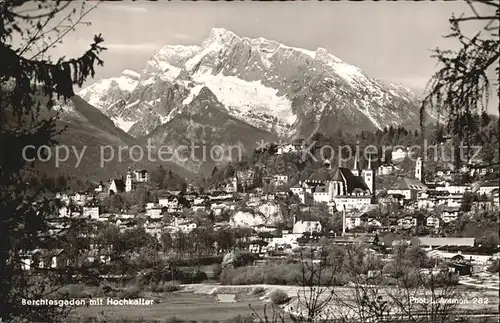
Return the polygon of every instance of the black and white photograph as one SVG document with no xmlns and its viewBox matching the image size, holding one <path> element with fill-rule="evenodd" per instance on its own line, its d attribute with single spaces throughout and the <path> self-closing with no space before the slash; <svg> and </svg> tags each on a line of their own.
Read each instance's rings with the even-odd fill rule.
<svg viewBox="0 0 500 323">
<path fill-rule="evenodd" d="M 0 0 L 0 323 L 421 323 L 499 323 L 500 197 L 500 91 L 500 0 L 414 1 L 126 1 Z"/>
</svg>

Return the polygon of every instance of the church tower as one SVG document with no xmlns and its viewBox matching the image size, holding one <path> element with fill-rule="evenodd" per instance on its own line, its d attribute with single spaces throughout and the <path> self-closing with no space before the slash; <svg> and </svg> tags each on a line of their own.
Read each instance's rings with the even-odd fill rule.
<svg viewBox="0 0 500 323">
<path fill-rule="evenodd" d="M 356 148 L 354 163 L 354 165 L 352 171 L 352 172 L 354 176 L 359 176 L 358 163 L 358 152 Z"/>
<path fill-rule="evenodd" d="M 236 175 L 232 178 L 232 180 L 233 192 L 236 193 L 238 192 L 238 179 Z"/>
<path fill-rule="evenodd" d="M 371 194 L 374 194 L 374 176 L 373 171 L 371 165 L 371 156 L 370 154 L 369 159 L 367 169 L 363 170 L 362 172 L 362 176 L 365 182 L 369 189 Z"/>
<path fill-rule="evenodd" d="M 415 178 L 419 180 L 420 181 L 422 181 L 422 160 L 419 156 L 416 161 L 415 172 Z"/>
<path fill-rule="evenodd" d="M 133 191 L 132 190 L 132 173 L 130 169 L 131 168 L 129 168 L 126 175 L 125 190 L 127 192 Z"/>
</svg>

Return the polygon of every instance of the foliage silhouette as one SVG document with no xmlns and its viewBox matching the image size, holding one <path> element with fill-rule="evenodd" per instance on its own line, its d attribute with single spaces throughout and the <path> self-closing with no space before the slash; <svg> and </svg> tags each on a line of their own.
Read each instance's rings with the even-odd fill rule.
<svg viewBox="0 0 500 323">
<path fill-rule="evenodd" d="M 40 299 L 58 289 L 65 280 L 85 274 L 87 267 L 67 267 L 63 270 L 56 268 L 39 268 L 28 271 L 22 270 L 25 253 L 63 247 L 68 262 L 76 260 L 82 254 L 78 247 L 84 240 L 80 239 L 84 230 L 69 230 L 83 224 L 71 219 L 62 224 L 63 229 L 57 231 L 48 220 L 56 211 L 41 189 L 31 190 L 25 180 L 27 174 L 36 177 L 36 173 L 23 157 L 23 148 L 27 145 L 55 145 L 53 138 L 57 133 L 55 126 L 57 115 L 53 108 L 58 101 L 64 101 L 74 96 L 73 85 L 82 86 L 86 79 L 95 75 L 95 67 L 104 65 L 99 55 L 106 48 L 102 47 L 103 37 L 96 34 L 88 50 L 80 57 L 72 59 L 61 58 L 54 60 L 48 56 L 48 51 L 56 46 L 71 31 L 78 25 L 87 23 L 82 20 L 94 7 L 83 2 L 78 4 L 64 1 L 45 1 L 31 2 L 8 0 L 0 2 L 0 121 L 0 317 L 5 321 L 56 322 L 63 321 L 69 308 L 53 306 L 23 306 L 21 299 Z M 75 254 L 69 254 L 70 250 L 74 250 Z"/>
</svg>

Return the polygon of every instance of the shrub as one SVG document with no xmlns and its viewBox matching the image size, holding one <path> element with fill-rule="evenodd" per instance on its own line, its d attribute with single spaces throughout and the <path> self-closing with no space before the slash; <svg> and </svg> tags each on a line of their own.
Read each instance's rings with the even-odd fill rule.
<svg viewBox="0 0 500 323">
<path fill-rule="evenodd" d="M 499 260 L 496 260 L 494 261 L 489 265 L 487 270 L 491 273 L 498 273 L 499 271 Z"/>
<path fill-rule="evenodd" d="M 165 322 L 166 323 L 183 323 L 183 320 L 180 319 L 174 316 L 171 317 L 166 319 Z"/>
<path fill-rule="evenodd" d="M 206 275 L 210 277 L 209 273 L 213 274 L 211 276 L 212 278 L 217 279 L 220 275 L 222 271 L 222 269 L 220 265 L 218 264 L 213 264 L 209 266 L 208 266 L 206 270 L 207 270 L 208 274 Z"/>
<path fill-rule="evenodd" d="M 181 288 L 179 283 L 175 281 L 167 281 L 169 282 L 162 281 L 164 282 L 152 283 L 148 286 L 148 290 L 152 292 L 160 293 L 163 292 L 172 292 L 180 290 Z"/>
<path fill-rule="evenodd" d="M 195 271 L 182 272 L 181 282 L 186 283 L 199 283 L 205 280 L 208 278 L 206 273 L 198 269 L 194 270 Z"/>
<path fill-rule="evenodd" d="M 137 286 L 133 286 L 123 290 L 119 293 L 119 297 L 122 298 L 128 298 L 132 299 L 139 298 L 141 293 L 141 291 L 139 287 Z"/>
<path fill-rule="evenodd" d="M 302 275 L 301 268 L 301 264 L 284 264 L 274 265 L 266 265 L 268 266 L 255 267 L 225 268 L 219 278 L 220 284 L 233 285 L 265 284 L 280 285 L 295 285 L 299 282 Z M 320 284 L 326 285 L 331 283 L 331 278 L 333 274 L 332 269 L 326 268 L 321 277 Z M 347 279 L 340 273 L 336 273 L 334 283 L 337 285 L 344 285 Z"/>
<path fill-rule="evenodd" d="M 83 286 L 73 284 L 73 285 L 66 286 L 62 288 L 59 290 L 59 294 L 66 296 L 70 298 L 85 298 L 91 296 L 89 295 L 90 294 L 85 292 Z"/>
<path fill-rule="evenodd" d="M 180 290 L 181 288 L 179 284 L 175 282 L 166 282 L 162 287 L 162 291 L 165 292 L 172 292 Z"/>
<path fill-rule="evenodd" d="M 231 318 L 225 322 L 232 323 L 251 323 L 255 322 L 255 321 L 254 317 L 250 316 L 244 316 L 238 315 L 238 316 Z"/>
<path fill-rule="evenodd" d="M 288 294 L 282 290 L 280 289 L 276 289 L 278 290 L 273 291 L 270 296 L 270 299 L 273 304 L 280 305 L 287 303 L 289 300 Z"/>
<path fill-rule="evenodd" d="M 265 289 L 262 287 L 261 286 L 254 288 L 252 291 L 252 295 L 259 295 L 265 292 Z"/>
</svg>

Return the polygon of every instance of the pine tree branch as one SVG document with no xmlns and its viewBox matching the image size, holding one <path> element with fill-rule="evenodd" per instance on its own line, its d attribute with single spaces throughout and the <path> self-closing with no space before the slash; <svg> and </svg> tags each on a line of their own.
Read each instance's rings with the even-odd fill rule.
<svg viewBox="0 0 500 323">
<path fill-rule="evenodd" d="M 46 52 L 62 39 L 70 32 L 73 31 L 75 26 L 81 23 L 83 18 L 86 16 L 97 7 L 100 3 L 101 2 L 97 2 L 96 4 L 91 7 L 88 10 L 81 12 L 77 20 L 63 32 L 58 35 L 58 37 L 35 54 L 30 58 L 31 60 L 35 59 L 40 55 Z M 65 20 L 61 20 L 61 22 L 57 25 L 59 26 Z M 83 8 L 83 4 L 86 2 L 82 2 L 82 10 Z M 71 14 L 70 14 L 66 17 L 69 18 Z"/>
<path fill-rule="evenodd" d="M 26 15 L 22 13 L 17 13 L 11 10 L 9 11 L 14 17 L 26 20 L 33 20 L 47 17 L 51 17 L 53 14 L 61 11 L 68 7 L 73 2 L 69 1 L 66 1 L 58 0 L 52 3 L 56 6 L 56 8 L 50 11 L 45 13 L 42 13 L 34 15 Z M 65 2 L 61 8 L 57 8 L 60 4 L 61 2 Z M 40 10 L 40 8 L 37 9 Z"/>
</svg>

